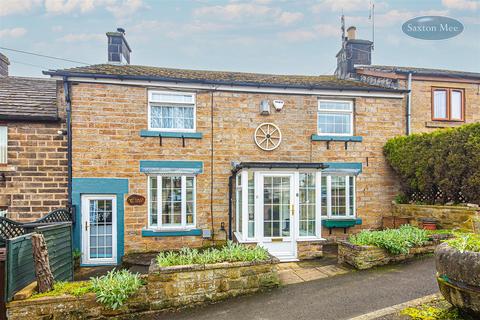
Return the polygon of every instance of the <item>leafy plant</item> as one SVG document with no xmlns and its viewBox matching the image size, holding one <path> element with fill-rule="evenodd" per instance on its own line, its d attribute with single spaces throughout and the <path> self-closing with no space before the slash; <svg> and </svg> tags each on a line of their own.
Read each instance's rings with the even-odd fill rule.
<svg viewBox="0 0 480 320">
<path fill-rule="evenodd" d="M 426 198 L 427 203 L 433 204 L 437 200 L 444 204 L 449 201 L 459 204 L 462 200 L 480 204 L 480 194 L 477 189 L 480 184 L 480 141 L 480 123 L 474 123 L 450 129 L 443 129 L 428 133 L 397 137 L 389 140 L 384 147 L 384 153 L 388 162 L 400 178 L 403 191 L 408 197 L 417 192 L 423 194 Z M 442 199 L 436 199 L 439 190 L 442 194 Z"/>
<path fill-rule="evenodd" d="M 455 237 L 455 238 L 444 241 L 450 246 L 458 250 L 463 253 L 464 251 L 480 252 L 480 235 L 471 233 L 465 233 L 461 234 L 456 232 Z"/>
<path fill-rule="evenodd" d="M 133 274 L 126 270 L 116 271 L 118 270 L 112 270 L 103 276 L 94 278 L 91 279 L 93 291 L 96 295 L 96 300 L 101 303 L 114 310 L 120 308 L 130 296 L 134 294 L 143 284 L 139 274 Z"/>
<path fill-rule="evenodd" d="M 412 307 L 404 309 L 399 313 L 402 315 L 409 316 L 413 320 L 454 320 L 459 319 L 457 320 L 463 319 L 456 308 L 452 308 L 444 309 L 431 306 L 421 306 L 417 308 Z"/>
<path fill-rule="evenodd" d="M 80 250 L 78 249 L 74 249 L 72 252 L 73 259 L 76 260 L 81 258 L 82 254 Z"/>
<path fill-rule="evenodd" d="M 251 261 L 263 261 L 268 259 L 269 257 L 267 250 L 261 247 L 249 247 L 229 241 L 224 247 L 218 248 L 208 248 L 202 251 L 185 247 L 177 252 L 161 252 L 156 258 L 157 264 L 161 267 L 180 265 L 203 264 L 210 264 L 222 262 Z"/>
<path fill-rule="evenodd" d="M 43 293 L 37 293 L 33 294 L 31 298 L 36 298 L 49 296 L 72 295 L 78 297 L 90 292 L 93 292 L 93 288 L 90 281 L 78 281 L 74 282 L 58 282 L 54 283 L 53 290 Z"/>
<path fill-rule="evenodd" d="M 403 193 L 399 193 L 401 194 L 396 195 L 394 201 L 396 202 L 394 203 L 401 204 L 405 204 L 409 203 L 408 197 Z"/>
<path fill-rule="evenodd" d="M 381 231 L 369 231 L 365 230 L 355 235 L 349 237 L 349 242 L 358 245 L 366 245 L 375 246 L 386 249 L 389 252 L 393 254 L 406 254 L 409 252 L 409 248 L 422 245 L 429 240 L 429 235 L 427 231 L 419 228 L 408 225 L 404 225 L 397 229 L 389 229 Z"/>
</svg>

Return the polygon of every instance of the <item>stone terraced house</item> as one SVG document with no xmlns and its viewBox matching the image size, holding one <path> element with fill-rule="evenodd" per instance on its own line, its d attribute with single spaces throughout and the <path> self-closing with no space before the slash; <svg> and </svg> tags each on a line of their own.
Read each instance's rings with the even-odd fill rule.
<svg viewBox="0 0 480 320">
<path fill-rule="evenodd" d="M 125 253 L 179 248 L 183 246 L 200 247 L 216 240 L 233 239 L 242 243 L 260 244 L 282 260 L 293 260 L 321 256 L 324 239 L 364 228 L 380 227 L 382 215 L 390 211 L 390 203 L 400 187 L 383 156 L 382 147 L 389 138 L 405 134 L 406 110 L 404 106 L 405 90 L 384 87 L 353 80 L 343 80 L 333 76 L 300 76 L 171 69 L 130 64 L 130 48 L 122 31 L 108 33 L 108 63 L 68 69 L 43 72 L 59 82 L 58 95 L 66 98 L 64 108 L 72 124 L 72 189 L 68 197 L 76 210 L 75 245 L 82 250 L 82 265 L 117 264 Z"/>
<path fill-rule="evenodd" d="M 19 221 L 31 221 L 39 218 L 53 210 L 67 205 L 67 140 L 63 134 L 65 127 L 65 115 L 57 107 L 57 82 L 50 79 L 44 79 L 21 77 L 13 77 L 8 75 L 9 60 L 6 56 L 0 53 L 0 215 Z"/>
</svg>

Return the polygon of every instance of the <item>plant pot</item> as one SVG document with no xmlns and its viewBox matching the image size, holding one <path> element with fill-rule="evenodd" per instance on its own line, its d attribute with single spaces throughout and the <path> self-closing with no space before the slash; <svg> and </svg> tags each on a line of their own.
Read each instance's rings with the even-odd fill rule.
<svg viewBox="0 0 480 320">
<path fill-rule="evenodd" d="M 447 243 L 443 243 L 436 248 L 435 253 L 437 276 L 437 281 L 441 292 L 445 299 L 453 305 L 459 308 L 463 313 L 467 314 L 475 319 L 480 319 L 480 253 L 467 251 L 463 252 L 451 247 Z"/>
</svg>

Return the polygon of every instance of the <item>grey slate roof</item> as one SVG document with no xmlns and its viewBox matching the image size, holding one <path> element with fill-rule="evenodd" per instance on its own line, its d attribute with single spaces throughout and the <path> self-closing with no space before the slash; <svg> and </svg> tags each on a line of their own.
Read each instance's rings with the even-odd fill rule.
<svg viewBox="0 0 480 320">
<path fill-rule="evenodd" d="M 48 79 L 29 78 L 19 77 L 0 77 L 0 120 L 20 120 L 31 121 L 35 120 L 50 121 L 58 120 L 58 114 L 56 96 L 56 81 Z"/>
<path fill-rule="evenodd" d="M 410 73 L 427 76 L 436 76 L 457 78 L 480 79 L 480 73 L 475 72 L 438 69 L 423 68 L 413 67 L 391 66 L 381 65 L 355 65 L 356 68 L 363 69 L 369 69 L 374 71 L 399 73 L 403 74 Z"/>
<path fill-rule="evenodd" d="M 228 85 L 248 86 L 253 87 L 266 87 L 289 88 L 312 89 L 347 90 L 380 91 L 401 92 L 401 91 L 368 84 L 359 81 L 351 80 L 344 80 L 331 75 L 308 76 L 302 75 L 283 75 L 221 71 L 214 71 L 179 69 L 134 65 L 97 64 L 88 66 L 59 70 L 53 70 L 45 71 L 42 73 L 54 76 L 69 76 L 93 78 L 99 78 L 133 80 L 159 81 Z"/>
</svg>

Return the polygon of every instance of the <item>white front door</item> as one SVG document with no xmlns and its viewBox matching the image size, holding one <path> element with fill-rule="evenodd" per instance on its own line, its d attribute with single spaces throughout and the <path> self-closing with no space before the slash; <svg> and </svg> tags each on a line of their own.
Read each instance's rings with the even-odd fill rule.
<svg viewBox="0 0 480 320">
<path fill-rule="evenodd" d="M 289 261 L 296 260 L 296 245 L 294 232 L 296 231 L 294 215 L 295 211 L 294 174 L 280 173 L 261 173 L 260 177 L 258 194 L 260 195 L 259 208 L 261 215 L 261 221 L 260 225 L 261 239 L 260 245 L 266 248 L 270 253 L 278 258 L 282 261 Z"/>
<path fill-rule="evenodd" d="M 117 215 L 116 196 L 112 195 L 82 195 L 82 264 L 86 265 L 91 264 L 91 265 L 116 264 L 117 252 L 117 244 L 116 246 L 117 234 L 116 225 Z"/>
</svg>

